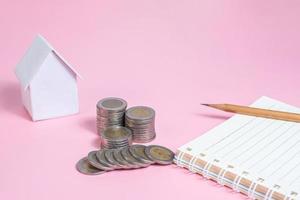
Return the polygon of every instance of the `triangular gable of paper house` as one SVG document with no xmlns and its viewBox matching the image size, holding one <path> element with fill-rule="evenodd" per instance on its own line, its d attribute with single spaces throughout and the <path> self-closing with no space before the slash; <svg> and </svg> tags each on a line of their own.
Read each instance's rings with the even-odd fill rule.
<svg viewBox="0 0 300 200">
<path fill-rule="evenodd" d="M 26 90 L 32 80 L 42 66 L 46 58 L 50 53 L 54 53 L 60 60 L 64 62 L 65 66 L 67 66 L 76 76 L 80 77 L 79 73 L 70 66 L 59 54 L 42 36 L 38 35 L 34 40 L 30 47 L 24 56 L 16 67 L 15 72 L 17 77 L 20 82 L 21 86 L 23 90 Z"/>
</svg>

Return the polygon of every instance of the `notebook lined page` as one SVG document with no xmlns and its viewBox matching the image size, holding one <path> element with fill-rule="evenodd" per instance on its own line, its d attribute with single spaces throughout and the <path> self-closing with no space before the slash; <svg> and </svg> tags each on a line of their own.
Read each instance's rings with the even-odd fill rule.
<svg viewBox="0 0 300 200">
<path fill-rule="evenodd" d="M 282 121 L 249 116 L 236 115 L 225 122 L 178 149 L 185 152 L 188 147 L 192 155 L 197 155 L 200 153 L 205 153 L 209 159 L 219 159 L 223 165 L 230 165 L 234 166 L 236 173 L 247 172 L 254 180 L 259 178 L 264 180 L 264 184 L 269 187 L 276 187 L 282 191 L 289 193 L 292 191 L 300 193 L 300 123 Z M 296 108 L 275 100 L 266 97 L 262 97 L 253 104 L 254 107 L 263 108 L 300 113 L 300 109 Z"/>
</svg>

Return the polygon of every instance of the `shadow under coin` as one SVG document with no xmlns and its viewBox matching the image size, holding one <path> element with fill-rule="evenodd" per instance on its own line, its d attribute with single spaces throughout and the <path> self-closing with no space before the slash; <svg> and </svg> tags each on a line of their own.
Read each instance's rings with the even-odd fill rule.
<svg viewBox="0 0 300 200">
<path fill-rule="evenodd" d="M 101 147 L 101 141 L 100 136 L 96 137 L 92 142 L 92 146 L 97 149 L 100 149 Z"/>
</svg>

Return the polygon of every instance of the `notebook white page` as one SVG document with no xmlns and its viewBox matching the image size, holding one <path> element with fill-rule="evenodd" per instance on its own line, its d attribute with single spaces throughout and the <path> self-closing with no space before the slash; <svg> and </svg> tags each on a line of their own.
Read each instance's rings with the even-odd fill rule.
<svg viewBox="0 0 300 200">
<path fill-rule="evenodd" d="M 235 173 L 240 174 L 246 170 L 253 181 L 260 178 L 264 180 L 264 184 L 269 188 L 277 187 L 281 191 L 288 195 L 292 192 L 298 193 L 297 198 L 300 194 L 300 123 L 291 122 L 241 115 L 237 114 L 228 120 L 192 141 L 179 148 L 180 151 L 185 152 L 189 149 L 188 153 L 194 156 L 204 153 L 209 157 L 205 159 L 219 159 L 221 166 L 230 165 L 234 166 Z M 262 97 L 250 106 L 261 108 L 265 108 L 282 111 L 286 111 L 300 113 L 300 109 L 272 99 L 267 97 Z"/>
</svg>

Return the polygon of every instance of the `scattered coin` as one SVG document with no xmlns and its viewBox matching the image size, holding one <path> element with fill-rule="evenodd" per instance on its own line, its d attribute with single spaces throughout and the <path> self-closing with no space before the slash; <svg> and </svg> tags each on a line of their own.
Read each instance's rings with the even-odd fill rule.
<svg viewBox="0 0 300 200">
<path fill-rule="evenodd" d="M 104 155 L 108 162 L 113 165 L 116 166 L 116 169 L 121 169 L 122 167 L 123 166 L 119 164 L 115 159 L 113 153 L 115 150 L 116 149 L 107 149 L 104 151 Z"/>
<path fill-rule="evenodd" d="M 174 153 L 170 150 L 168 148 L 156 145 L 149 145 L 151 146 L 147 146 L 145 150 L 146 155 L 156 163 L 159 164 L 165 165 L 172 164 L 173 162 L 174 157 Z"/>
<path fill-rule="evenodd" d="M 114 150 L 113 155 L 115 159 L 119 164 L 120 165 L 121 165 L 123 169 L 129 169 L 131 168 L 131 164 L 127 162 L 121 154 L 121 149 L 115 149 L 115 152 Z"/>
<path fill-rule="evenodd" d="M 143 163 L 134 158 L 130 153 L 129 154 L 128 148 L 123 148 L 120 152 L 124 159 L 129 163 L 130 163 L 131 166 L 129 167 L 134 168 L 146 167 L 147 165 L 144 164 L 146 163 Z"/>
<path fill-rule="evenodd" d="M 146 164 L 152 164 L 155 162 L 149 158 L 146 154 L 145 152 L 146 146 L 144 145 L 133 145 L 131 146 L 130 146 L 128 150 L 129 150 L 130 154 L 135 158 Z"/>
<path fill-rule="evenodd" d="M 108 166 L 109 165 L 102 164 L 104 163 L 99 162 L 99 160 L 98 160 L 96 155 L 97 151 L 91 151 L 88 155 L 88 162 L 93 166 L 97 168 L 105 171 L 109 171 L 113 170 L 113 168 Z"/>
<path fill-rule="evenodd" d="M 90 164 L 87 158 L 88 157 L 85 157 L 81 159 L 77 162 L 76 167 L 76 169 L 81 173 L 88 175 L 97 175 L 105 173 L 106 171 L 96 168 Z"/>
<path fill-rule="evenodd" d="M 105 165 L 113 169 L 116 169 L 117 167 L 117 165 L 111 164 L 106 158 L 104 154 L 105 152 L 105 150 L 100 150 L 96 152 L 96 156 L 98 160 L 101 164 Z"/>
<path fill-rule="evenodd" d="M 88 156 L 80 160 L 76 165 L 77 170 L 82 173 L 89 174 L 100 174 L 105 172 L 114 170 L 119 169 L 134 169 L 138 168 L 147 167 L 152 164 L 158 164 L 165 165 L 172 164 L 174 156 L 174 153 L 170 150 L 164 147 L 156 145 L 145 146 L 143 145 L 131 145 L 133 146 L 116 149 L 102 149 L 98 151 L 92 151 L 88 153 Z"/>
</svg>

